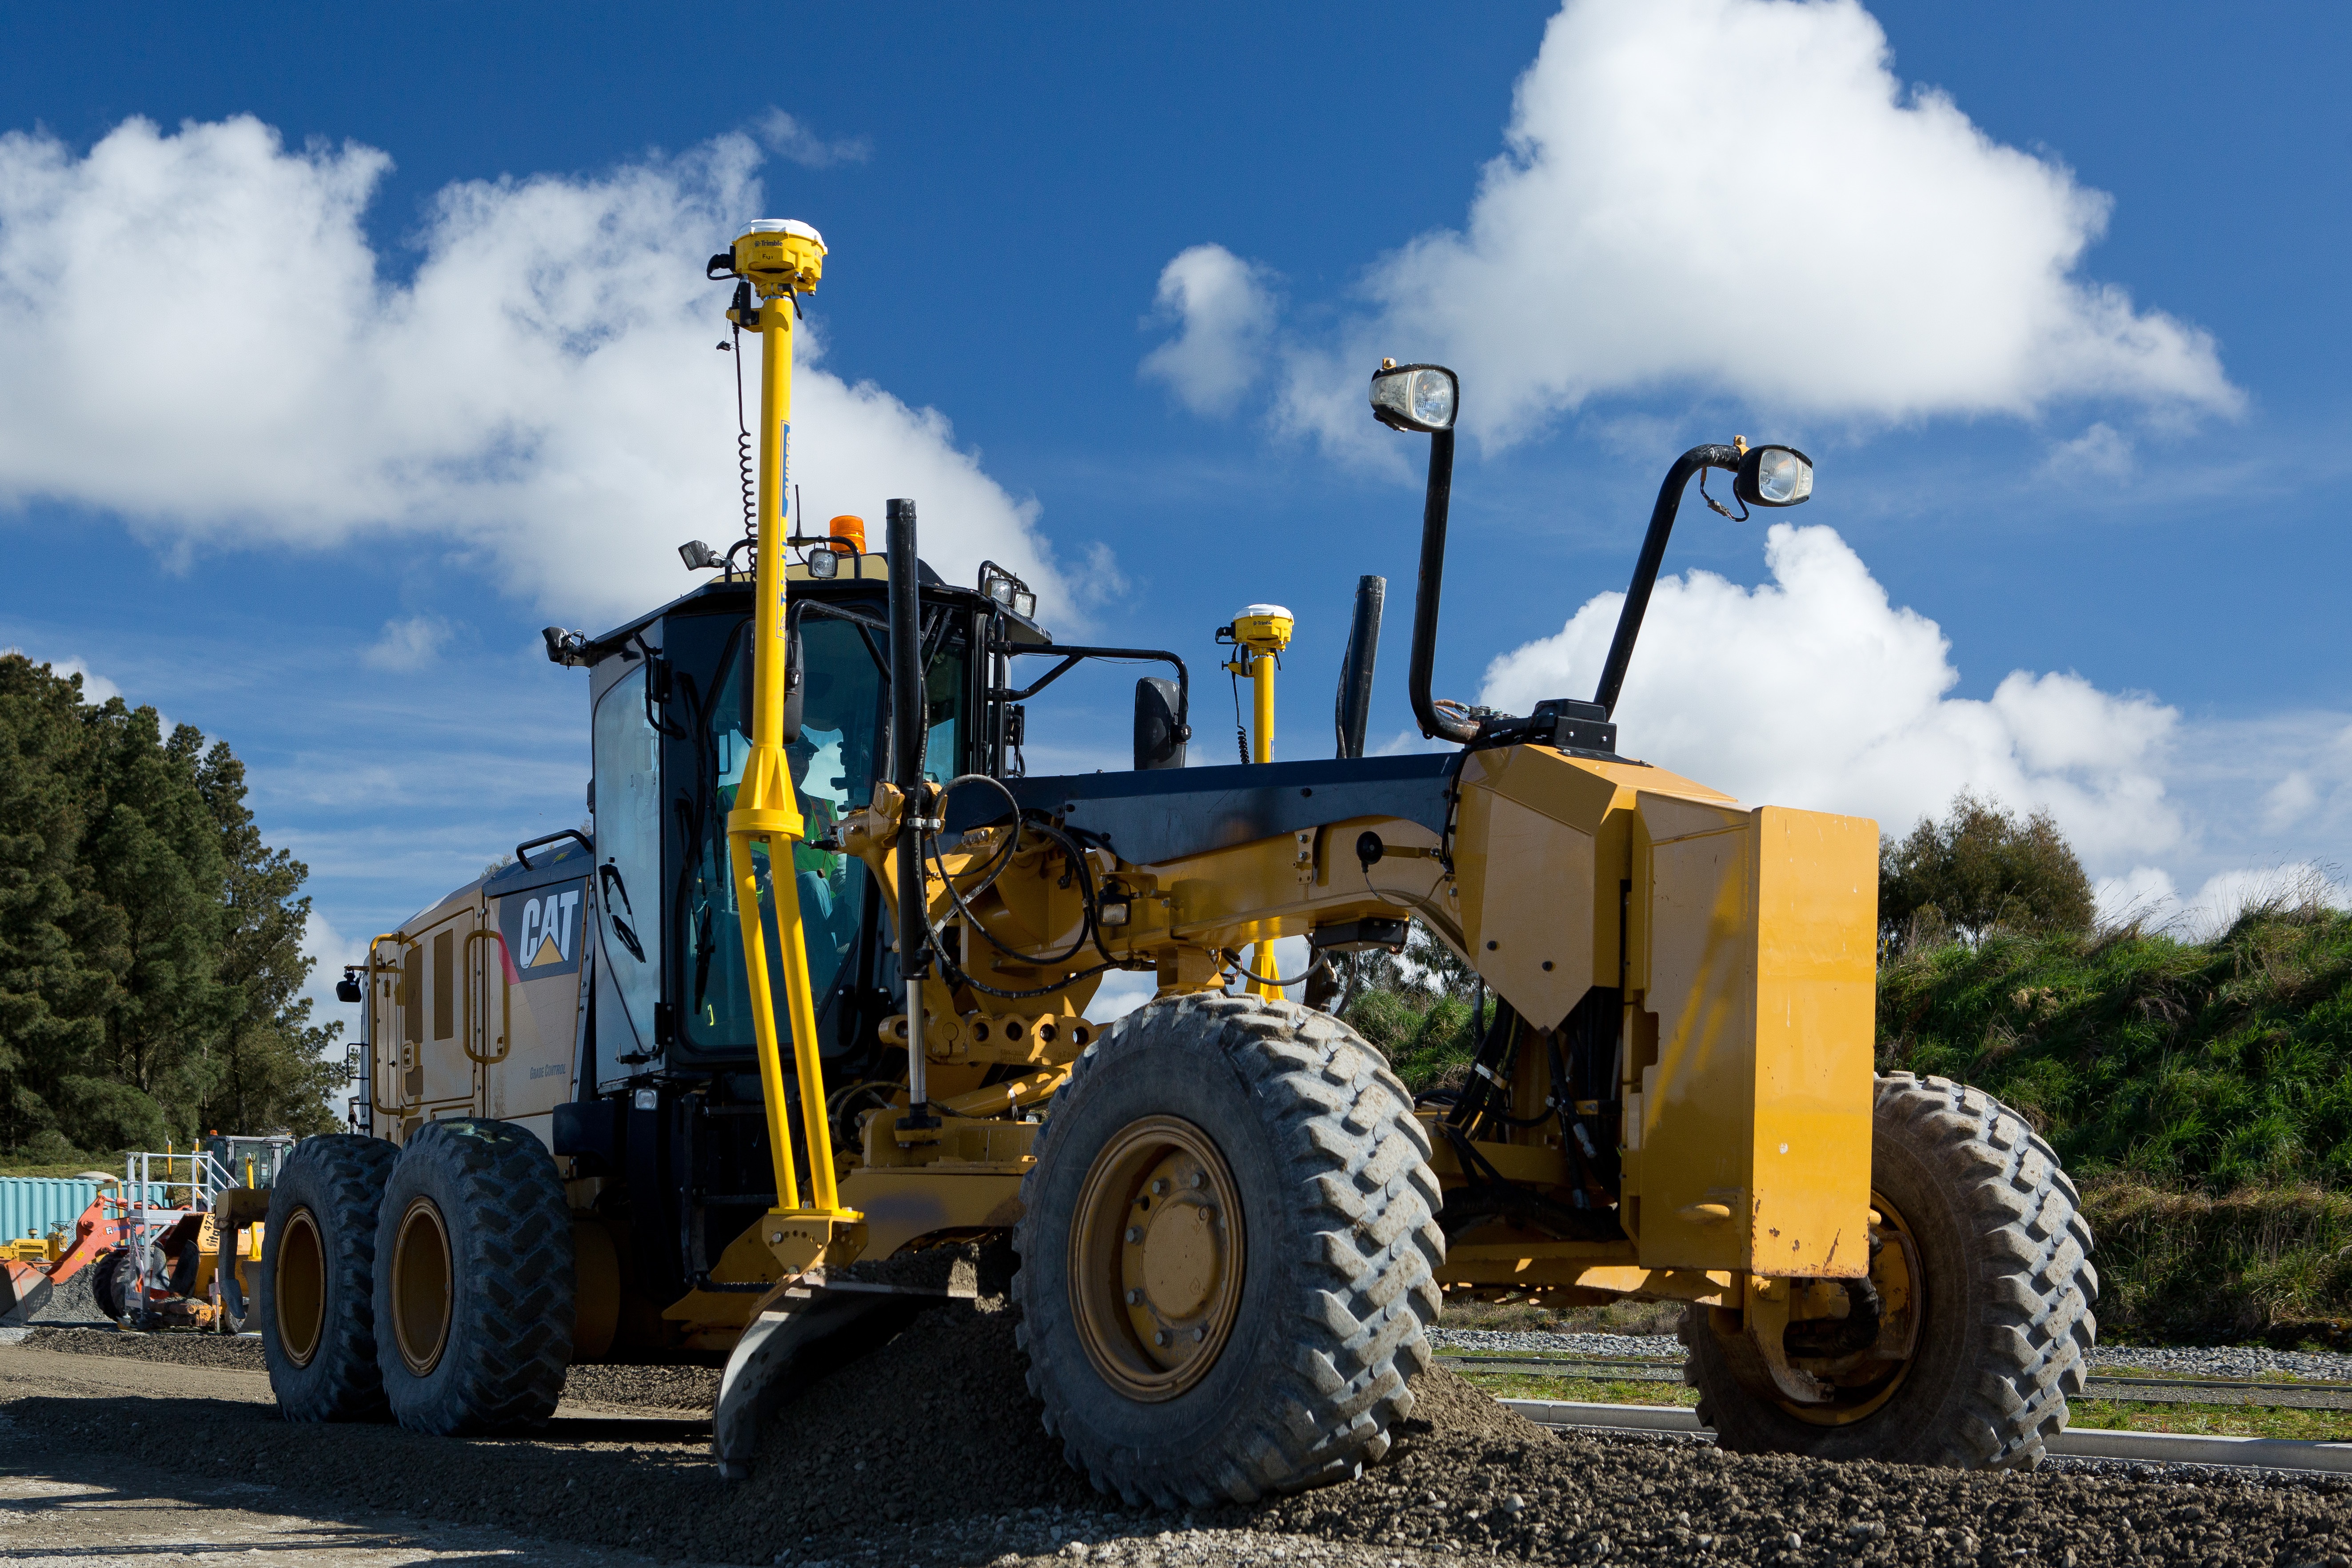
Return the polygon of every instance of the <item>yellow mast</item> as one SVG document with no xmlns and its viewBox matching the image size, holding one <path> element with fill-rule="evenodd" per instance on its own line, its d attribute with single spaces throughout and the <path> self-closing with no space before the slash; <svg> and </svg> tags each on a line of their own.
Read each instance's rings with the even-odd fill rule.
<svg viewBox="0 0 2352 1568">
<path fill-rule="evenodd" d="M 1290 612 L 1284 606 L 1262 604 L 1250 605 L 1232 623 L 1232 637 L 1242 650 L 1231 668 L 1253 680 L 1254 711 L 1251 760 L 1257 764 L 1274 762 L 1275 687 L 1277 657 L 1291 639 L 1295 624 Z M 1262 941 L 1253 945 L 1249 968 L 1260 974 L 1277 975 L 1273 943 Z M 1267 998 L 1279 998 L 1280 988 L 1255 979 L 1245 982 L 1247 992 Z"/>
<path fill-rule="evenodd" d="M 750 281 L 760 303 L 748 320 L 732 310 L 730 317 L 761 339 L 757 488 L 752 730 L 750 747 L 727 829 L 742 933 L 750 1000 L 778 1197 L 762 1237 L 787 1268 L 798 1271 L 816 1261 L 838 1228 L 862 1217 L 838 1204 L 813 995 L 793 856 L 805 830 L 784 752 L 783 728 L 788 626 L 783 554 L 790 435 L 793 337 L 796 295 L 814 290 L 826 250 L 816 229 L 793 220 L 762 220 L 750 226 L 732 246 L 735 272 Z M 810 1173 L 809 1203 L 802 1205 L 793 1155 L 753 847 L 765 843 Z"/>
</svg>

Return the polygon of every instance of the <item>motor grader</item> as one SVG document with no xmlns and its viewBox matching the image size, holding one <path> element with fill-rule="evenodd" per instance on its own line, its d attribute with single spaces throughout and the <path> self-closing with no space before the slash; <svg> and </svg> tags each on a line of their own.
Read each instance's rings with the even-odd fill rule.
<svg viewBox="0 0 2352 1568">
<path fill-rule="evenodd" d="M 1100 1489 L 1163 1505 L 1252 1499 L 1347 1477 L 1381 1458 L 1412 1399 L 1444 1293 L 1679 1302 L 1701 1416 L 1726 1447 L 1969 1466 L 2034 1464 L 2082 1384 L 2096 1286 L 2074 1188 L 2022 1119 L 1969 1088 L 1873 1070 L 1878 830 L 1871 821 L 1734 799 L 1618 750 L 1613 710 L 1688 480 L 1721 469 L 1745 508 L 1804 502 L 1813 466 L 1787 446 L 1700 446 L 1675 461 L 1661 489 L 1597 693 L 1505 714 L 1432 698 L 1459 384 L 1444 366 L 1383 363 L 1370 381 L 1372 416 L 1430 447 L 1407 683 L 1429 752 L 1363 756 L 1378 602 L 1360 600 L 1331 760 L 1273 760 L 1273 668 L 1294 627 L 1280 605 L 1252 605 L 1217 639 L 1257 699 L 1249 761 L 1190 766 L 1191 672 L 1171 650 L 1055 643 L 1020 577 L 991 563 L 967 589 L 919 560 L 914 500 L 891 500 L 879 552 L 856 517 L 811 532 L 787 510 L 793 331 L 826 251 L 805 224 L 761 222 L 715 258 L 740 376 L 749 338 L 760 348 L 754 510 L 735 549 L 681 548 L 698 586 L 600 637 L 549 628 L 550 657 L 587 673 L 593 743 L 592 826 L 518 846 L 513 861 L 374 939 L 346 988 L 365 1008 L 362 1133 L 304 1142 L 272 1187 L 260 1318 L 277 1397 L 296 1420 L 376 1418 L 448 1435 L 527 1426 L 551 1414 L 572 1362 L 724 1362 L 714 1447 L 727 1474 L 747 1472 L 766 1418 L 800 1386 L 949 1299 L 1008 1289 L 1044 1424 Z M 1470 964 L 1484 989 L 1466 1088 L 1417 1099 L 1348 1023 L 1285 994 L 1345 953 L 1400 949 L 1415 921 Z M 1022 762 L 1026 705 L 1088 660 L 1157 661 L 1137 686 L 1132 770 L 1032 777 Z M 1113 1023 L 1088 1016 L 1106 974 L 1150 975 L 1153 998 Z M 1276 943 L 1299 937 L 1305 972 L 1279 973 Z"/>
</svg>

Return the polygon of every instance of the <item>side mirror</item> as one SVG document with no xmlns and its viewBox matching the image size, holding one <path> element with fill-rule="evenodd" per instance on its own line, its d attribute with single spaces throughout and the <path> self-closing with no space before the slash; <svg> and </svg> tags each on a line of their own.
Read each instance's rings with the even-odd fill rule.
<svg viewBox="0 0 2352 1568">
<path fill-rule="evenodd" d="M 1776 508 L 1797 505 L 1810 499 L 1813 485 L 1813 468 L 1810 458 L 1793 447 L 1768 445 L 1750 448 L 1741 459 L 1734 482 L 1735 496 L 1750 506 Z"/>
<path fill-rule="evenodd" d="M 796 743 L 802 736 L 805 692 L 807 684 L 803 635 L 796 627 L 789 640 L 780 742 L 785 744 Z"/>
<path fill-rule="evenodd" d="M 1453 429 L 1458 403 L 1458 381 L 1454 372 L 1444 367 L 1430 364 L 1392 365 L 1385 363 L 1371 377 L 1370 398 L 1372 413 L 1381 423 L 1401 431 L 1433 433 Z"/>
<path fill-rule="evenodd" d="M 802 732 L 805 684 L 803 634 L 795 626 L 788 645 L 781 743 L 789 744 L 798 741 Z M 755 705 L 753 642 L 748 624 L 737 643 L 736 699 L 736 725 L 747 739 L 752 731 Z"/>
<path fill-rule="evenodd" d="M 1185 766 L 1187 729 L 1181 721 L 1177 712 L 1178 689 L 1175 681 L 1162 678 L 1148 677 L 1138 679 L 1135 694 L 1133 744 L 1134 767 L 1139 772 Z"/>
</svg>

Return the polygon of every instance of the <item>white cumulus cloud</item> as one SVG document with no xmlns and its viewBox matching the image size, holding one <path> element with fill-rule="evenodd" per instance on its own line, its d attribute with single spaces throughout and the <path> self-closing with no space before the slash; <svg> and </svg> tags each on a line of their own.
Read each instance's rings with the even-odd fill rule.
<svg viewBox="0 0 2352 1568">
<path fill-rule="evenodd" d="M 825 168 L 845 163 L 863 163 L 871 157 L 871 144 L 866 137 L 859 136 L 825 140 L 787 111 L 772 108 L 757 122 L 761 140 L 776 154 L 810 169 Z"/>
<path fill-rule="evenodd" d="M 648 605 L 648 584 L 683 584 L 674 547 L 688 536 L 723 541 L 739 527 L 732 365 L 719 353 L 725 290 L 703 279 L 704 259 L 765 207 L 751 140 L 730 134 L 678 157 L 652 156 L 598 175 L 460 182 L 438 193 L 413 239 L 415 265 L 404 281 L 390 279 L 361 222 L 390 160 L 357 143 L 290 151 L 259 121 L 243 116 L 167 132 L 131 119 L 81 154 L 46 132 L 0 135 L 0 504 L 41 496 L 105 510 L 172 543 L 332 545 L 394 533 L 436 536 L 569 624 L 611 622 Z M 793 475 L 817 515 L 855 511 L 878 521 L 887 496 L 918 499 L 926 558 L 950 577 L 967 577 L 986 556 L 1010 564 L 1065 611 L 1085 580 L 1057 564 L 1036 528 L 1037 508 L 992 480 L 942 416 L 826 371 L 815 333 L 803 330 L 795 384 Z M 154 236 L 171 235 L 169 279 L 155 276 Z"/>
<path fill-rule="evenodd" d="M 1986 700 L 1949 696 L 1961 676 L 1936 622 L 1895 605 L 1835 530 L 1780 523 L 1769 530 L 1764 556 L 1772 580 L 1750 589 L 1698 570 L 1658 582 L 1617 710 L 1622 750 L 1754 802 L 1867 815 L 1898 836 L 1923 816 L 1940 816 L 1957 791 L 1968 787 L 2021 810 L 2049 809 L 2092 868 L 2127 867 L 2177 847 L 2185 826 L 2164 782 L 2178 712 L 2145 695 L 2105 693 L 2073 673 L 2011 672 Z M 1588 600 L 1559 633 L 1502 655 L 1487 669 L 1481 701 L 1522 713 L 1544 697 L 1591 695 L 1624 597 L 1611 592 Z"/>
<path fill-rule="evenodd" d="M 83 700 L 95 707 L 123 695 L 121 689 L 113 681 L 96 673 L 79 657 L 58 659 L 44 659 L 27 653 L 20 647 L 12 645 L 0 649 L 0 656 L 16 655 L 27 658 L 36 664 L 46 664 L 54 675 L 61 679 L 78 675 L 81 677 Z"/>
<path fill-rule="evenodd" d="M 2095 889 L 2098 919 L 2105 926 L 2137 923 L 2144 930 L 2163 930 L 2189 941 L 2207 941 L 2223 932 L 2244 912 L 2252 909 L 2352 908 L 2352 889 L 2317 862 L 2304 861 L 2265 867 L 2231 868 L 2209 876 L 2192 894 L 2180 894 L 2170 873 L 2159 868 L 2139 867 L 2121 876 L 2104 879 Z"/>
<path fill-rule="evenodd" d="M 1163 268 L 1157 289 L 1154 312 L 1145 324 L 1173 322 L 1179 333 L 1149 353 L 1139 367 L 1144 377 L 1161 381 L 1194 413 L 1225 414 L 1262 373 L 1265 340 L 1276 321 L 1276 304 L 1265 270 L 1239 258 L 1219 244 L 1202 244 L 1184 249 Z"/>
<path fill-rule="evenodd" d="M 445 619 L 430 615 L 387 620 L 377 640 L 361 653 L 362 661 L 373 668 L 397 673 L 415 671 L 433 662 L 451 637 L 452 627 Z"/>
<path fill-rule="evenodd" d="M 1370 440 L 1360 382 L 1379 355 L 1447 362 L 1464 374 L 1463 424 L 1492 445 L 1521 437 L 1593 397 L 1681 390 L 1729 395 L 1780 415 L 1881 421 L 1948 414 L 2031 414 L 2063 398 L 2118 399 L 2170 413 L 2235 410 L 2242 397 L 2225 376 L 2210 335 L 2083 274 L 2084 252 L 2103 234 L 2111 201 L 2054 159 L 1996 143 L 1944 92 L 1904 82 L 1878 22 L 1851 0 L 1569 0 L 1517 87 L 1502 153 L 1485 167 L 1463 226 L 1420 235 L 1370 264 L 1352 325 L 1287 345 L 1282 405 L 1290 424 L 1346 446 Z"/>
</svg>

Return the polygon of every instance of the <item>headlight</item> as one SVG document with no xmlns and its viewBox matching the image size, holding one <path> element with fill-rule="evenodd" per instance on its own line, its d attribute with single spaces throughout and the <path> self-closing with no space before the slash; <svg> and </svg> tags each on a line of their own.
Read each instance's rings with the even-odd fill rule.
<svg viewBox="0 0 2352 1568">
<path fill-rule="evenodd" d="M 818 580 L 831 580 L 837 577 L 840 557 L 831 547 L 808 551 L 805 558 L 810 577 Z"/>
<path fill-rule="evenodd" d="M 1035 594 L 1016 575 L 991 561 L 982 563 L 978 588 L 984 596 L 1026 618 L 1034 618 L 1036 605 Z"/>
<path fill-rule="evenodd" d="M 1436 365 L 1384 365 L 1371 378 L 1370 403 L 1376 419 L 1394 429 L 1429 433 L 1451 429 L 1455 420 L 1458 399 L 1458 380 L 1451 370 Z"/>
<path fill-rule="evenodd" d="M 1783 446 L 1761 446 L 1750 449 L 1742 459 L 1735 482 L 1735 493 L 1748 504 L 1770 508 L 1792 506 L 1809 500 L 1813 489 L 1813 468 L 1810 458 L 1795 448 Z"/>
</svg>

